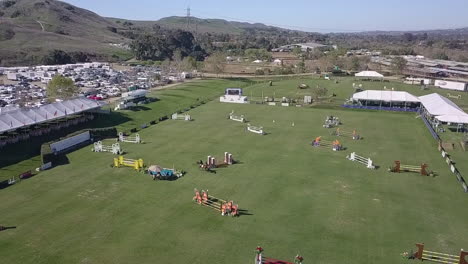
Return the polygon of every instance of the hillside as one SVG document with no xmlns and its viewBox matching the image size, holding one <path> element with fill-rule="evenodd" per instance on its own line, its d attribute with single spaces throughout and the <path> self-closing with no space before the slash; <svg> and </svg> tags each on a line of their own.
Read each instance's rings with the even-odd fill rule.
<svg viewBox="0 0 468 264">
<path fill-rule="evenodd" d="M 193 17 L 191 17 L 189 31 L 195 31 L 198 33 L 210 33 L 239 34 L 254 30 L 259 32 L 262 31 L 293 31 L 291 30 L 269 26 L 259 23 L 253 23 L 230 21 L 219 19 L 204 19 Z M 126 21 L 131 23 L 136 27 L 151 28 L 157 25 L 166 29 L 178 29 L 187 30 L 187 17 L 172 16 L 171 17 L 167 17 L 154 21 L 137 21 L 131 20 L 131 21 L 114 18 L 108 18 L 109 22 L 116 23 Z"/>
<path fill-rule="evenodd" d="M 129 40 L 110 30 L 119 26 L 112 22 L 92 12 L 63 2 L 52 0 L 7 0 L 0 3 L 0 51 L 1 65 L 8 65 L 40 63 L 41 59 L 52 50 L 57 49 L 69 52 L 82 52 L 96 59 L 113 57 L 126 53 L 123 49 L 112 47 L 110 43 L 118 44 Z"/>
</svg>

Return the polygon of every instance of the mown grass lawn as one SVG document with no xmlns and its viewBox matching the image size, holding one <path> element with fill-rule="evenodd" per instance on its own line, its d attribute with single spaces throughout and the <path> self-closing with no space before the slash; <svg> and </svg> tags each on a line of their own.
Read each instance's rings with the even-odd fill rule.
<svg viewBox="0 0 468 264">
<path fill-rule="evenodd" d="M 466 206 L 468 199 L 436 150 L 436 144 L 421 121 L 413 114 L 249 105 L 237 105 L 212 102 L 189 111 L 195 121 L 167 121 L 140 131 L 144 145 L 121 144 L 128 158 L 143 158 L 147 164 L 154 164 L 186 170 L 189 174 L 176 181 L 152 181 L 149 176 L 134 172 L 131 168 L 111 169 L 113 155 L 105 153 L 92 153 L 89 146 L 68 154 L 69 164 L 60 166 L 0 192 L 0 225 L 18 227 L 0 233 L 0 255 L 3 263 L 251 263 L 256 245 L 264 246 L 267 256 L 291 261 L 296 254 L 302 254 L 308 263 L 403 263 L 400 253 L 410 250 L 415 242 L 423 242 L 432 249 L 455 254 L 468 243 L 468 231 Z M 310 147 L 311 140 L 320 135 L 325 139 L 334 139 L 322 125 L 326 115 L 337 115 L 343 122 L 342 129 L 356 129 L 365 138 L 361 141 L 341 140 L 347 150 L 340 152 Z M 191 201 L 194 188 L 208 189 L 211 195 L 236 201 L 248 214 L 237 218 L 223 217 L 213 210 L 197 205 Z M 220 158 L 225 151 L 231 152 L 240 163 L 212 174 L 200 171 L 194 163 L 210 154 Z M 426 161 L 438 177 L 426 177 L 411 173 L 392 174 L 386 170 L 396 160 L 416 165 Z M 263 126 L 268 135 L 262 136 L 244 131 L 246 125 L 226 119 L 231 110 L 244 115 L 254 125 Z M 345 158 L 352 151 L 372 158 L 380 169 L 370 170 Z"/>
</svg>

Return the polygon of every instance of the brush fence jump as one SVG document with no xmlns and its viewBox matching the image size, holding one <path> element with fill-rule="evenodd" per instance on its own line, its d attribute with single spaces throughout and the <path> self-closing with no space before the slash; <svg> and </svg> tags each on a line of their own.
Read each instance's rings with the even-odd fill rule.
<svg viewBox="0 0 468 264">
<path fill-rule="evenodd" d="M 192 120 L 190 115 L 186 114 L 182 114 L 174 113 L 171 118 L 173 120 L 179 120 L 190 121 Z"/>
<path fill-rule="evenodd" d="M 114 158 L 114 167 L 120 168 L 121 167 L 131 167 L 138 171 L 139 171 L 144 168 L 144 163 L 143 159 L 136 159 L 138 160 L 132 159 L 127 159 L 122 156 L 117 157 L 119 158 Z"/>
<path fill-rule="evenodd" d="M 96 152 L 109 152 L 113 154 L 118 155 L 122 153 L 122 151 L 119 143 L 115 143 L 110 146 L 102 145 L 104 144 L 100 141 L 94 143 L 94 147 L 93 151 Z"/>
<path fill-rule="evenodd" d="M 468 252 L 461 249 L 460 254 L 458 255 L 454 255 L 436 252 L 430 251 L 424 249 L 424 245 L 425 244 L 421 243 L 416 244 L 418 250 L 413 257 L 422 261 L 426 260 L 428 261 L 446 264 L 468 264 L 468 259 L 467 261 L 468 253 Z"/>
<path fill-rule="evenodd" d="M 247 122 L 246 121 L 244 117 L 244 115 L 240 115 L 240 116 L 234 114 L 234 111 L 232 111 L 229 115 L 229 119 L 235 121 L 245 123 L 243 122 Z"/>
<path fill-rule="evenodd" d="M 119 141 L 122 142 L 133 143 L 138 144 L 142 142 L 139 134 L 135 134 L 135 136 L 124 136 L 124 135 L 121 131 L 119 134 Z"/>
<path fill-rule="evenodd" d="M 374 167 L 373 162 L 370 158 L 367 158 L 360 156 L 354 152 L 347 156 L 348 161 L 349 160 L 354 161 L 364 165 L 368 168 L 371 169 L 375 169 L 375 165 Z"/>
<path fill-rule="evenodd" d="M 262 135 L 265 135 L 265 133 L 263 129 L 263 127 L 259 127 L 253 126 L 249 124 L 248 125 L 247 130 L 254 133 Z"/>
</svg>

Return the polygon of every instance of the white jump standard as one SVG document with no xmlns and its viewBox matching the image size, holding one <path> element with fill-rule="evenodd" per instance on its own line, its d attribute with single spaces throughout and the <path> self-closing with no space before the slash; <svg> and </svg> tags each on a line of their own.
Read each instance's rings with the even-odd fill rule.
<svg viewBox="0 0 468 264">
<path fill-rule="evenodd" d="M 190 115 L 186 114 L 182 114 L 174 113 L 171 117 L 172 120 L 179 120 L 190 121 L 192 120 Z"/>
<path fill-rule="evenodd" d="M 257 134 L 264 135 L 265 135 L 264 130 L 263 132 L 263 127 L 259 127 L 253 126 L 249 124 L 248 123 L 247 130 L 249 131 Z"/>
<path fill-rule="evenodd" d="M 142 143 L 141 139 L 139 134 L 135 134 L 135 136 L 123 136 L 125 135 L 121 132 L 120 131 L 118 141 L 122 142 L 133 143 L 137 144 Z"/>
<path fill-rule="evenodd" d="M 246 123 L 246 120 L 244 116 L 245 115 L 241 115 L 239 116 L 234 114 L 234 111 L 232 111 L 229 115 L 229 119 L 235 121 L 244 123 L 245 121 Z"/>
<path fill-rule="evenodd" d="M 99 142 L 95 142 L 94 145 L 93 151 L 96 152 L 109 152 L 116 155 L 120 155 L 122 152 L 121 148 L 119 143 L 115 143 L 110 146 L 103 145 L 101 141 L 97 141 Z"/>
<path fill-rule="evenodd" d="M 374 167 L 373 162 L 370 158 L 366 158 L 358 155 L 354 152 L 347 156 L 347 158 L 348 160 L 355 161 L 366 166 L 367 168 L 371 169 L 375 169 L 375 165 Z"/>
</svg>

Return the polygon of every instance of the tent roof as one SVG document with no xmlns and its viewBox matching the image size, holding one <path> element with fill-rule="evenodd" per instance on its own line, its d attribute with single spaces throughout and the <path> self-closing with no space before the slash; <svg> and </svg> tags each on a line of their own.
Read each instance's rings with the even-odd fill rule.
<svg viewBox="0 0 468 264">
<path fill-rule="evenodd" d="M 355 76 L 358 77 L 369 77 L 377 78 L 381 78 L 385 77 L 381 74 L 375 71 L 361 71 L 363 72 L 356 73 Z"/>
<path fill-rule="evenodd" d="M 468 115 L 466 114 L 464 115 L 444 115 L 438 116 L 435 118 L 442 122 L 454 123 L 463 124 L 468 124 Z"/>
<path fill-rule="evenodd" d="M 412 102 L 416 103 L 421 101 L 418 98 L 407 92 L 401 91 L 395 91 L 373 90 L 367 90 L 365 91 L 359 92 L 354 94 L 352 98 L 352 99 L 357 100 L 370 100 L 375 101 L 396 102 Z"/>
<path fill-rule="evenodd" d="M 419 97 L 422 103 L 425 108 L 430 114 L 434 116 L 449 115 L 466 115 L 466 113 L 453 102 L 447 98 L 440 95 L 436 93 L 431 94 Z"/>
<path fill-rule="evenodd" d="M 25 108 L 3 113 L 0 112 L 0 133 L 15 130 L 20 128 L 42 123 L 66 117 L 68 115 L 76 114 L 80 113 L 101 107 L 107 103 L 91 100 L 84 97 L 80 97 L 69 100 L 49 104 L 34 108 Z"/>
</svg>

